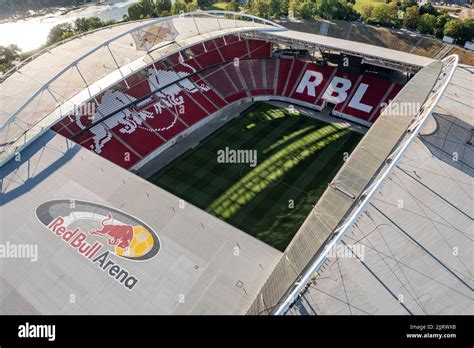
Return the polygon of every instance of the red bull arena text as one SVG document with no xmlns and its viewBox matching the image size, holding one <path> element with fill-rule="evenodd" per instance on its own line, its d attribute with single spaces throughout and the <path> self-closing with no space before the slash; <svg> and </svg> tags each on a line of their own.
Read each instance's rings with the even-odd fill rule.
<svg viewBox="0 0 474 348">
<path fill-rule="evenodd" d="M 109 258 L 110 251 L 107 250 L 101 253 L 99 252 L 104 249 L 104 245 L 100 241 L 88 242 L 88 234 L 78 228 L 71 230 L 64 226 L 64 217 L 56 217 L 47 227 L 53 233 L 73 249 L 76 249 L 78 253 L 93 263 L 97 264 L 99 268 L 105 272 L 113 279 L 129 290 L 133 289 L 140 280 L 131 274 L 125 269 L 117 263 L 113 261 Z M 90 234 L 109 235 L 108 245 L 129 245 L 131 237 L 129 239 L 129 226 L 119 225 L 104 225 L 105 219 L 103 222 L 103 229 L 99 231 L 95 230 L 89 232 Z M 109 219 L 111 219 L 111 214 L 109 213 Z"/>
<path fill-rule="evenodd" d="M 72 199 L 56 199 L 44 202 L 36 208 L 36 215 L 40 223 L 70 247 L 75 250 L 86 259 L 95 264 L 110 277 L 130 291 L 139 283 L 139 279 L 115 260 L 117 258 L 125 262 L 144 262 L 153 259 L 159 252 L 161 248 L 161 243 L 155 231 L 141 220 L 125 212 L 96 203 Z"/>
</svg>

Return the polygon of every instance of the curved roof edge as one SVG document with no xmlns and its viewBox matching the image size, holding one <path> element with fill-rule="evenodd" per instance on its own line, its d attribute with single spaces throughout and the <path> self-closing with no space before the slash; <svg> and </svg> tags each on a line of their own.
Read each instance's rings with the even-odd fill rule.
<svg viewBox="0 0 474 348">
<path fill-rule="evenodd" d="M 285 42 L 299 42 L 303 44 L 315 46 L 325 50 L 332 50 L 358 56 L 368 63 L 374 65 L 387 66 L 393 69 L 413 73 L 430 64 L 436 60 L 434 59 L 388 48 L 360 42 L 343 39 L 321 35 L 302 32 L 291 30 L 287 31 L 267 34 L 271 37 L 274 37 Z"/>
<path fill-rule="evenodd" d="M 76 98 L 85 92 L 92 98 L 91 87 L 107 88 L 115 82 L 107 77 L 115 74 L 124 79 L 144 66 L 145 60 L 150 58 L 155 61 L 197 43 L 225 35 L 253 31 L 283 31 L 287 29 L 271 21 L 250 15 L 226 11 L 198 11 L 151 20 L 126 23 L 114 27 L 119 27 L 123 30 L 116 35 L 110 32 L 110 26 L 74 38 L 48 51 L 51 55 L 39 55 L 0 84 L 0 102 L 8 100 L 0 111 L 0 166 L 48 129 L 51 124 L 48 120 L 59 110 L 82 98 Z M 71 72 L 75 75 L 72 88 L 60 86 L 66 78 L 70 84 Z M 85 74 L 80 71 L 88 66 L 95 65 L 93 69 Z M 105 61 L 101 55 L 107 49 L 109 62 Z M 84 50 L 75 56 L 75 49 L 82 46 Z M 25 79 L 32 79 L 32 84 L 24 84 Z M 90 60 L 100 58 L 96 64 L 91 64 Z M 37 78 L 37 71 L 41 71 L 41 79 Z M 57 64 L 49 62 L 54 56 Z M 8 91 L 16 91 L 10 98 Z M 92 41 L 90 34 L 95 35 Z"/>
<path fill-rule="evenodd" d="M 12 118 L 13 118 L 33 99 L 52 83 L 71 68 L 78 65 L 83 60 L 102 48 L 106 47 L 111 43 L 123 37 L 132 33 L 146 28 L 152 25 L 178 18 L 192 17 L 194 20 L 195 16 L 210 15 L 216 15 L 233 16 L 234 21 L 242 17 L 252 19 L 254 23 L 258 21 L 275 28 L 278 30 L 288 30 L 277 23 L 251 15 L 227 11 L 214 11 L 197 11 L 171 16 L 158 18 L 155 20 L 150 20 L 145 23 L 117 35 L 105 41 L 101 44 L 81 55 L 66 66 L 51 78 L 39 89 L 31 96 L 26 101 L 21 107 L 4 122 L 0 126 L 0 130 L 10 123 Z M 108 26 L 91 32 L 85 33 L 85 35 L 98 31 L 108 29 Z M 66 41 L 72 41 L 84 35 L 78 35 Z M 267 27 L 253 28 L 254 30 L 271 29 Z M 198 29 L 197 27 L 199 35 L 205 34 Z M 231 32 L 239 32 L 237 25 L 236 30 Z"/>
<path fill-rule="evenodd" d="M 178 15 L 157 18 L 155 19 L 146 19 L 124 22 L 122 21 L 115 24 L 91 30 L 74 36 L 45 47 L 22 61 L 4 73 L 0 78 L 0 84 L 10 76 L 35 59 L 44 54 L 60 46 L 83 37 L 103 30 L 107 30 L 132 23 L 146 23 L 130 30 L 124 34 L 117 35 L 114 39 L 117 39 L 129 33 L 150 25 L 174 18 L 183 17 L 191 17 L 195 14 L 229 14 L 237 15 L 249 18 L 252 18 L 263 21 L 273 26 L 287 30 L 286 28 L 274 22 L 262 18 L 247 14 L 228 11 L 212 10 L 208 11 L 195 11 Z"/>
</svg>

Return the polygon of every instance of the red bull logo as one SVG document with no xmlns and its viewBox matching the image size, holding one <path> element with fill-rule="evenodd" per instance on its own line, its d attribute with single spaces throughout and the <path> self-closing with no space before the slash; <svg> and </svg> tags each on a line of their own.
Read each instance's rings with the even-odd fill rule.
<svg viewBox="0 0 474 348">
<path fill-rule="evenodd" d="M 57 237 L 90 262 L 95 264 L 109 276 L 129 290 L 133 289 L 140 280 L 112 258 L 117 257 L 131 261 L 142 261 L 149 260 L 158 254 L 160 247 L 160 242 L 156 234 L 151 228 L 132 216 L 120 211 L 94 203 L 72 200 L 56 200 L 46 202 L 37 207 L 36 214 L 41 223 Z"/>
<path fill-rule="evenodd" d="M 116 225 L 105 222 L 112 220 L 112 214 L 108 213 L 108 217 L 102 221 L 102 228 L 99 230 L 93 230 L 89 231 L 89 234 L 94 235 L 104 236 L 108 236 L 108 244 L 116 246 L 123 249 L 128 249 L 134 235 L 133 230 L 133 226 L 129 225 Z"/>
</svg>

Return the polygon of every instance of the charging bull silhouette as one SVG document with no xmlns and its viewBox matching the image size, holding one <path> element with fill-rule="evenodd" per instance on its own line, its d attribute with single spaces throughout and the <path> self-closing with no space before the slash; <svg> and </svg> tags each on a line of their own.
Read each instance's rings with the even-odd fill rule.
<svg viewBox="0 0 474 348">
<path fill-rule="evenodd" d="M 184 90 L 192 94 L 200 91 L 204 92 L 210 90 L 210 87 L 203 83 L 192 82 L 187 76 L 196 72 L 196 69 L 190 65 L 185 63 L 183 57 L 179 54 L 179 61 L 181 66 L 186 68 L 188 72 L 176 69 L 165 71 L 166 70 L 148 69 L 148 82 L 151 90 L 160 90 L 154 94 L 159 100 L 155 105 L 155 109 L 157 113 L 161 113 L 162 108 L 172 106 L 181 105 L 185 102 L 180 92 Z M 177 82 L 163 89 L 162 87 L 174 81 L 178 81 Z"/>
<path fill-rule="evenodd" d="M 101 222 L 102 229 L 88 231 L 90 235 L 108 236 L 108 244 L 111 245 L 117 246 L 123 249 L 127 249 L 128 248 L 133 237 L 133 227 L 129 225 L 114 225 L 105 222 L 112 220 L 113 215 L 109 212 L 106 219 Z"/>
<path fill-rule="evenodd" d="M 149 119 L 153 119 L 158 114 L 162 114 L 162 109 L 184 104 L 184 100 L 181 94 L 184 90 L 189 93 L 193 94 L 199 92 L 209 91 L 210 87 L 203 83 L 193 82 L 188 76 L 196 72 L 195 68 L 184 62 L 184 58 L 180 55 L 179 59 L 181 66 L 187 69 L 188 71 L 148 69 L 148 83 L 151 90 L 159 90 L 153 94 L 155 98 L 149 97 L 136 105 L 143 106 L 153 103 L 155 113 L 148 111 L 141 107 L 139 112 L 136 108 L 130 107 L 120 110 L 125 106 L 136 101 L 136 98 L 121 91 L 107 89 L 93 114 L 93 120 L 96 124 L 88 130 L 92 133 L 93 144 L 90 145 L 90 149 L 101 155 L 103 147 L 112 139 L 111 129 L 118 130 L 119 133 L 126 134 L 132 134 L 139 128 L 144 129 L 142 125 Z M 81 122 L 82 113 L 75 111 L 68 116 L 75 121 L 79 128 L 86 129 L 86 125 Z M 176 117 L 171 125 L 163 129 L 168 129 L 172 127 L 176 121 Z M 98 122 L 105 116 L 108 116 L 102 122 Z M 176 81 L 176 82 L 164 88 L 162 87 Z"/>
<path fill-rule="evenodd" d="M 147 119 L 154 117 L 153 113 L 145 110 L 139 111 L 129 108 L 121 111 L 90 128 L 90 131 L 93 135 L 94 144 L 90 148 L 98 154 L 100 154 L 104 146 L 112 137 L 112 133 L 108 130 L 120 126 L 118 131 L 123 134 L 131 134 Z M 107 90 L 102 98 L 101 102 L 97 108 L 95 115 L 95 121 L 104 117 L 100 115 L 106 115 L 115 112 L 125 105 L 136 100 L 135 98 L 119 91 Z M 76 124 L 83 129 L 86 127 L 80 123 L 80 120 L 76 119 Z"/>
</svg>

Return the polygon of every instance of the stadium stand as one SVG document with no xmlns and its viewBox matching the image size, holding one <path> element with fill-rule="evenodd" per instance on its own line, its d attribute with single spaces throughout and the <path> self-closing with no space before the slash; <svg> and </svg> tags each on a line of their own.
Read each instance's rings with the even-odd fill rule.
<svg viewBox="0 0 474 348">
<path fill-rule="evenodd" d="M 340 113 L 349 115 L 357 117 L 361 119 L 368 120 L 372 116 L 372 112 L 382 100 L 384 98 L 385 94 L 391 87 L 391 82 L 384 80 L 368 75 L 360 75 L 360 81 L 358 85 L 358 90 L 364 93 L 362 97 L 359 102 L 365 105 L 369 105 L 371 109 L 368 113 L 356 108 L 352 107 L 348 100 L 351 100 L 349 97 L 340 109 Z M 375 121 L 379 114 L 373 116 Z"/>
<path fill-rule="evenodd" d="M 342 72 L 331 66 L 319 66 L 308 60 L 296 58 L 273 58 L 271 44 L 261 40 L 245 39 L 235 35 L 229 35 L 197 44 L 155 62 L 91 99 L 95 112 L 74 113 L 56 123 L 51 129 L 125 168 L 129 168 L 156 149 L 228 104 L 244 99 L 258 96 L 283 97 L 311 104 L 319 110 L 327 106 L 333 107 L 333 114 L 369 126 L 381 113 L 384 103 L 392 99 L 402 87 L 376 76 L 365 74 L 356 75 Z"/>
</svg>

